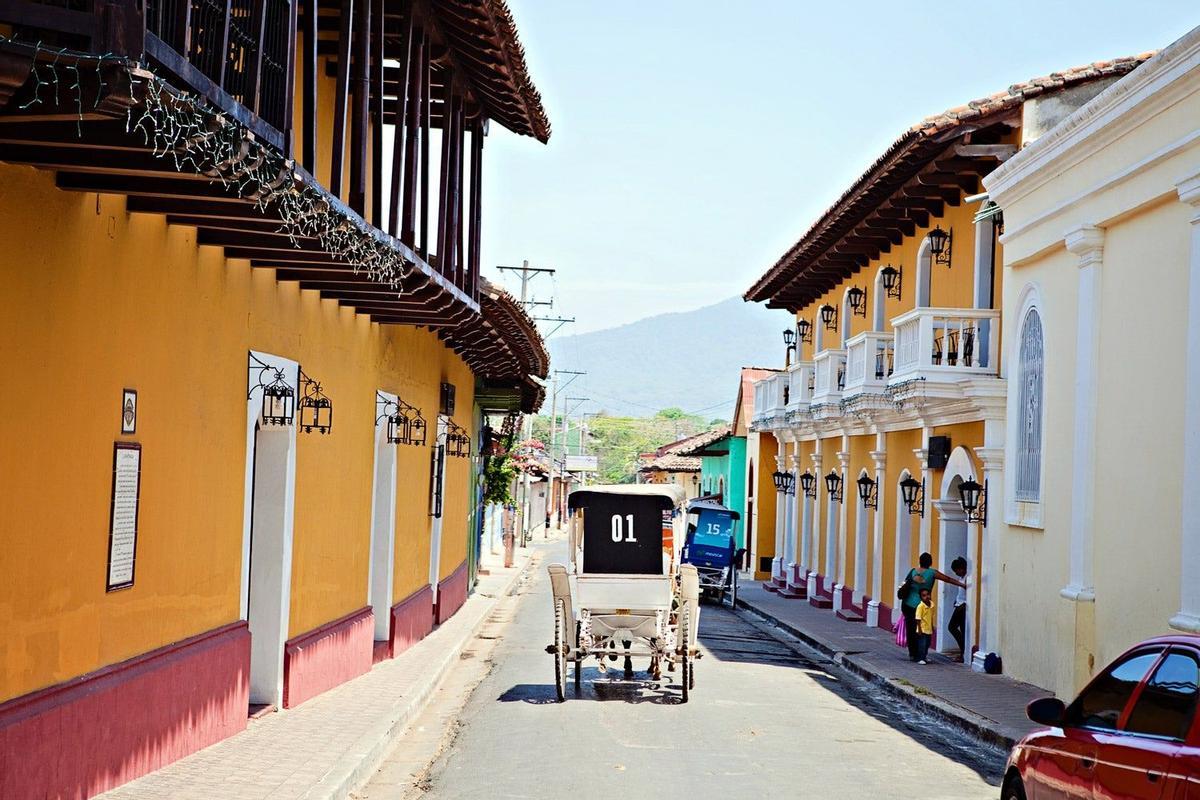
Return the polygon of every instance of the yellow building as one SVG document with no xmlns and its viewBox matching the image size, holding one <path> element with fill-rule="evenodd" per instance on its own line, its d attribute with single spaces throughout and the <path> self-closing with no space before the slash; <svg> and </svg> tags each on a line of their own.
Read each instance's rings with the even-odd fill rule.
<svg viewBox="0 0 1200 800">
<path fill-rule="evenodd" d="M 969 662 L 981 669 L 985 655 L 1001 650 L 1000 544 L 1003 516 L 985 498 L 1003 497 L 1006 389 L 1001 351 L 1003 282 L 996 216 L 982 201 L 980 178 L 1138 64 L 1137 58 L 1086 66 L 1031 81 L 929 118 L 903 133 L 745 295 L 746 299 L 792 310 L 798 318 L 787 369 L 756 384 L 753 426 L 760 461 L 757 557 L 772 554 L 768 589 L 827 608 L 845 620 L 890 628 L 897 614 L 897 589 L 922 552 L 931 553 L 934 567 L 949 575 L 956 557 L 968 561 L 964 639 Z M 949 628 L 958 590 L 940 583 L 934 594 L 939 616 L 933 646 L 943 652 L 960 652 Z M 764 534 L 774 527 L 774 547 L 764 547 Z"/>
<path fill-rule="evenodd" d="M 1020 622 L 1000 627 L 1007 671 L 1069 697 L 1094 673 L 1139 639 L 1176 630 L 1200 632 L 1200 515 L 1190 488 L 1200 481 L 1200 165 L 1200 32 L 1197 28 L 1094 98 L 985 178 L 986 188 L 1004 213 L 1004 371 L 1008 381 L 1007 490 L 995 497 L 993 513 L 1002 523 L 999 548 L 1004 577 L 1000 587 L 1000 618 Z"/>
<path fill-rule="evenodd" d="M 372 36 L 371 3 L 344 15 L 337 3 L 257 3 L 252 21 L 236 15 L 221 22 L 238 59 L 211 45 L 212 19 L 174 18 L 160 0 L 105 3 L 105 17 L 19 0 L 0 9 L 0 276 L 0 330 L 6 354 L 0 389 L 21 408 L 0 421 L 0 472 L 7 480 L 0 542 L 0 797 L 90 796 L 243 729 L 250 709 L 294 706 L 407 647 L 456 610 L 467 596 L 477 531 L 479 444 L 486 417 L 535 411 L 548 365 L 542 340 L 518 303 L 479 277 L 482 151 L 490 121 L 545 141 L 550 130 L 502 0 L 422 0 L 388 5 L 388 36 Z"/>
</svg>

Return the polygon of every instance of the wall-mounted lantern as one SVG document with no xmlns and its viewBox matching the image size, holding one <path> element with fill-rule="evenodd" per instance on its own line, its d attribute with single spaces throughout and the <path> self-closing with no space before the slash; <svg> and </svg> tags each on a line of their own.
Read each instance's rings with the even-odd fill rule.
<svg viewBox="0 0 1200 800">
<path fill-rule="evenodd" d="M 403 444 L 417 446 L 424 446 L 426 442 L 426 423 L 419 409 L 399 399 L 393 401 L 377 392 L 377 416 L 376 425 L 386 420 L 387 430 L 387 443 L 392 444 Z"/>
<path fill-rule="evenodd" d="M 843 478 L 837 471 L 833 470 L 824 477 L 830 499 L 840 503 L 843 501 Z"/>
<path fill-rule="evenodd" d="M 910 514 L 916 513 L 923 517 L 924 513 L 924 480 L 918 481 L 910 476 L 900 482 L 900 486 L 903 500 Z"/>
<path fill-rule="evenodd" d="M 248 400 L 252 398 L 255 389 L 262 389 L 261 422 L 265 425 L 291 425 L 295 418 L 295 391 L 285 378 L 282 370 L 272 367 L 249 353 L 248 358 L 248 371 L 251 383 L 248 393 Z"/>
<path fill-rule="evenodd" d="M 777 492 L 781 493 L 785 493 L 786 481 L 788 473 L 781 471 L 776 471 L 772 473 L 773 482 Z"/>
<path fill-rule="evenodd" d="M 887 297 L 897 299 L 901 299 L 902 289 L 902 266 L 898 268 L 889 265 L 884 267 L 881 272 L 882 282 Z"/>
<path fill-rule="evenodd" d="M 951 264 L 952 240 L 952 228 L 948 232 L 938 226 L 927 235 L 930 245 L 930 250 L 933 257 L 933 263 L 947 266 L 949 268 Z"/>
<path fill-rule="evenodd" d="M 799 478 L 802 491 L 806 497 L 812 498 L 816 498 L 816 477 L 810 471 L 806 470 Z"/>
<path fill-rule="evenodd" d="M 790 366 L 792 353 L 796 350 L 796 332 L 791 329 L 785 329 L 782 333 L 786 347 L 785 358 L 785 365 Z"/>
<path fill-rule="evenodd" d="M 829 305 L 823 305 L 820 309 L 820 314 L 822 322 L 826 329 L 836 331 L 838 323 L 838 311 L 836 307 Z"/>
<path fill-rule="evenodd" d="M 320 383 L 312 379 L 301 370 L 299 374 L 302 395 L 298 404 L 300 428 L 306 433 L 311 433 L 314 429 L 323 435 L 330 432 L 332 424 L 332 403 L 324 394 Z"/>
<path fill-rule="evenodd" d="M 866 317 L 867 299 L 865 290 L 856 286 L 849 289 L 847 293 L 847 298 L 853 315 Z"/>
<path fill-rule="evenodd" d="M 452 419 L 446 418 L 447 429 L 444 435 L 446 452 L 447 456 L 463 458 L 471 456 L 471 438 L 465 429 L 455 423 Z"/>
<path fill-rule="evenodd" d="M 799 342 L 805 342 L 812 343 L 811 323 L 806 319 L 798 319 L 796 326 Z"/>
<path fill-rule="evenodd" d="M 967 523 L 980 523 L 986 526 L 987 522 L 987 481 L 982 485 L 971 479 L 959 483 L 961 505 L 967 516 Z"/>
<path fill-rule="evenodd" d="M 877 482 L 866 474 L 864 474 L 857 480 L 858 492 L 864 508 L 871 509 L 878 509 L 878 501 Z"/>
</svg>

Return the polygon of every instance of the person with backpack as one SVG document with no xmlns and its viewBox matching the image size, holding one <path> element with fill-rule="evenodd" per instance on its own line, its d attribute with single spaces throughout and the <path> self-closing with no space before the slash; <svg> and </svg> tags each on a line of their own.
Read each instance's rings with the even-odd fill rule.
<svg viewBox="0 0 1200 800">
<path fill-rule="evenodd" d="M 909 659 L 914 662 L 920 660 L 918 654 L 917 625 L 916 615 L 917 607 L 921 602 L 920 593 L 923 588 L 932 594 L 935 582 L 940 580 L 965 589 L 965 582 L 932 568 L 933 559 L 930 553 L 926 552 L 920 555 L 918 568 L 911 569 L 897 592 L 897 598 L 902 601 L 901 606 L 904 621 Z"/>
</svg>

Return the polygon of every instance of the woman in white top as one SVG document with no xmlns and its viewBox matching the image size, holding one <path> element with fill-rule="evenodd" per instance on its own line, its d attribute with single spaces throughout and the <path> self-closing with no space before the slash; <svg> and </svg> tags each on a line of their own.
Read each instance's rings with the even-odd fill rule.
<svg viewBox="0 0 1200 800">
<path fill-rule="evenodd" d="M 966 653 L 965 642 L 965 619 L 967 608 L 967 598 L 965 586 L 965 578 L 967 571 L 967 562 L 962 556 L 955 558 L 951 565 L 952 572 L 960 579 L 964 579 L 964 583 L 959 584 L 954 602 L 954 607 L 948 626 L 948 630 L 957 642 L 962 653 L 962 661 L 966 664 L 970 659 L 970 654 Z"/>
</svg>

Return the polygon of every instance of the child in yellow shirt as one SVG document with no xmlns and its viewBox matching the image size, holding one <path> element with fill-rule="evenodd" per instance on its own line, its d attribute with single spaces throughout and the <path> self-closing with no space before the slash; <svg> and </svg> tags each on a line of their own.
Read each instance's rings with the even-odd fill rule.
<svg viewBox="0 0 1200 800">
<path fill-rule="evenodd" d="M 918 664 L 925 665 L 933 631 L 934 611 L 931 601 L 931 595 L 929 589 L 920 589 L 920 601 L 915 610 L 917 643 L 916 652 Z"/>
</svg>

